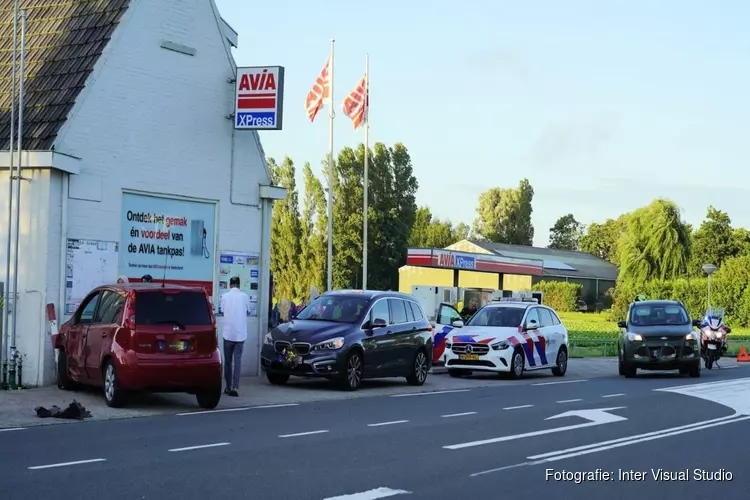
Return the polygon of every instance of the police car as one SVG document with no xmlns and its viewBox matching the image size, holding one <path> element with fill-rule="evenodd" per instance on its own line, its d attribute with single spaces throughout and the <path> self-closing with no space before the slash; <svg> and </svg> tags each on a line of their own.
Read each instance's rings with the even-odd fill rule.
<svg viewBox="0 0 750 500">
<path fill-rule="evenodd" d="M 449 374 L 454 377 L 469 375 L 474 371 L 509 373 L 512 378 L 520 378 L 526 370 L 551 369 L 555 376 L 564 376 L 567 370 L 568 354 L 568 332 L 553 309 L 540 304 L 536 298 L 499 298 L 481 308 L 463 327 L 453 329 L 446 338 L 444 358 Z"/>
</svg>

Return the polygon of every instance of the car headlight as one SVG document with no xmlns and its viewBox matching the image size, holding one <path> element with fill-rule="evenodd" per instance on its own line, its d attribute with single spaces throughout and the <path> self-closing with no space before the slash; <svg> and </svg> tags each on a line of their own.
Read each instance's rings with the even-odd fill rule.
<svg viewBox="0 0 750 500">
<path fill-rule="evenodd" d="M 685 339 L 689 341 L 697 341 L 698 339 L 698 334 L 694 332 L 689 332 L 691 333 L 686 334 Z"/>
<path fill-rule="evenodd" d="M 635 333 L 629 333 L 627 334 L 628 340 L 629 340 L 633 342 L 638 342 L 643 341 L 643 337 L 639 334 Z"/>
<path fill-rule="evenodd" d="M 493 344 L 491 346 L 493 350 L 505 350 L 509 348 L 510 344 L 506 341 L 501 341 Z"/>
<path fill-rule="evenodd" d="M 340 349 L 344 344 L 344 337 L 338 337 L 326 340 L 317 344 L 313 348 L 313 350 L 333 350 Z"/>
<path fill-rule="evenodd" d="M 271 333 L 267 333 L 264 337 L 264 341 L 263 341 L 265 345 L 273 345 L 273 339 Z"/>
</svg>

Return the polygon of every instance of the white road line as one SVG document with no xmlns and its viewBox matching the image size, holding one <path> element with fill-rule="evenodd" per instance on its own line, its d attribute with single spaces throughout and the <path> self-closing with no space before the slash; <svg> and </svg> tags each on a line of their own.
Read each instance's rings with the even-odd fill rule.
<svg viewBox="0 0 750 500">
<path fill-rule="evenodd" d="M 456 417 L 474 415 L 478 413 L 476 412 L 463 412 L 465 413 L 461 413 L 451 414 L 441 415 L 441 418 L 449 418 Z"/>
<path fill-rule="evenodd" d="M 610 394 L 600 396 L 603 398 L 608 398 L 624 396 L 626 395 L 623 393 L 614 393 L 616 394 Z"/>
<path fill-rule="evenodd" d="M 229 445 L 231 443 L 225 442 L 215 443 L 210 444 L 193 446 L 180 448 L 170 449 L 167 451 L 172 452 L 178 452 L 195 450 L 200 449 L 216 447 Z"/>
<path fill-rule="evenodd" d="M 401 494 L 410 494 L 411 492 L 404 490 L 397 490 L 384 487 L 374 489 L 363 492 L 333 497 L 329 497 L 323 500 L 375 500 Z"/>
<path fill-rule="evenodd" d="M 99 458 L 95 459 L 76 461 L 59 463 L 39 466 L 28 467 L 29 470 L 38 470 L 50 468 L 54 468 L 61 467 L 91 463 L 107 461 L 105 460 L 107 459 Z"/>
<path fill-rule="evenodd" d="M 286 438 L 304 436 L 318 434 L 326 433 L 330 432 L 327 430 L 318 430 L 316 431 L 312 431 L 304 432 L 289 434 L 280 435 L 277 437 L 282 438 Z"/>
<path fill-rule="evenodd" d="M 561 404 L 565 403 L 578 402 L 583 400 L 581 399 L 569 399 L 571 400 L 566 400 L 556 401 L 556 403 Z"/>
<path fill-rule="evenodd" d="M 398 394 L 392 395 L 389 397 L 402 397 L 417 396 L 432 395 L 443 394 L 454 393 L 469 392 L 471 389 L 459 389 L 457 390 L 448 390 L 442 391 L 424 392 L 416 393 Z"/>
<path fill-rule="evenodd" d="M 409 422 L 409 420 L 400 420 L 396 421 L 382 422 L 380 423 L 368 424 L 368 427 L 375 427 L 391 425 L 400 424 Z"/>
<path fill-rule="evenodd" d="M 514 406 L 502 408 L 502 410 L 513 410 L 517 409 L 530 408 L 534 406 L 535 405 L 528 404 L 526 405 L 524 405 Z"/>
<path fill-rule="evenodd" d="M 256 409 L 276 408 L 298 406 L 300 405 L 296 403 L 288 404 L 267 405 L 247 407 L 229 408 L 225 409 L 213 410 L 199 411 L 179 413 L 175 415 L 177 416 L 197 415 L 201 414 L 218 413 L 227 412 L 244 411 Z"/>
<path fill-rule="evenodd" d="M 4 432 L 15 431 L 24 430 L 25 428 L 20 427 L 18 428 L 6 428 L 0 429 L 0 432 Z"/>
<path fill-rule="evenodd" d="M 554 382 L 550 382 L 540 383 L 530 384 L 533 386 L 540 386 L 555 385 L 562 384 L 577 383 L 586 382 L 589 380 L 585 379 L 580 379 L 576 380 L 560 381 Z"/>
</svg>

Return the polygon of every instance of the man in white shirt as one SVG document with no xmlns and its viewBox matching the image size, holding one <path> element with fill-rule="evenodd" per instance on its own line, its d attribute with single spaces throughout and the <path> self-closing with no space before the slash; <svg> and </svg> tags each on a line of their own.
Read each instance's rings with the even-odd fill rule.
<svg viewBox="0 0 750 500">
<path fill-rule="evenodd" d="M 225 394 L 235 397 L 239 396 L 238 392 L 241 370 L 241 360 L 245 341 L 247 337 L 247 316 L 250 309 L 250 301 L 248 295 L 239 289 L 240 283 L 239 277 L 231 277 L 229 284 L 231 290 L 221 296 L 221 308 L 223 316 L 222 330 L 224 354 L 224 360 Z"/>
</svg>

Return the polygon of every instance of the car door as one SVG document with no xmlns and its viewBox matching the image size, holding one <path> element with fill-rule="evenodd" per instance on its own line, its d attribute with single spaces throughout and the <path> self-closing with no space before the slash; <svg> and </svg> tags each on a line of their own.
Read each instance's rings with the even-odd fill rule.
<svg viewBox="0 0 750 500">
<path fill-rule="evenodd" d="M 68 366 L 70 375 L 76 380 L 80 381 L 88 379 L 86 368 L 86 335 L 89 327 L 93 320 L 100 297 L 102 291 L 96 290 L 86 297 L 79 307 L 73 319 L 73 323 L 67 333 L 66 350 L 68 357 Z"/>
<path fill-rule="evenodd" d="M 441 303 L 438 309 L 438 313 L 434 327 L 433 334 L 433 364 L 444 363 L 441 359 L 444 353 L 447 336 L 455 329 L 452 322 L 459 321 L 464 321 L 457 310 L 452 305 L 445 303 Z"/>
<path fill-rule="evenodd" d="M 374 302 L 369 313 L 366 322 L 368 328 L 365 329 L 366 336 L 363 340 L 363 344 L 365 348 L 365 372 L 367 377 L 375 377 L 384 375 L 389 356 L 388 352 L 392 345 L 392 339 L 389 333 L 391 326 L 390 310 L 388 304 L 387 299 L 379 299 Z M 385 326 L 377 328 L 372 328 L 376 320 L 382 320 Z"/>
<path fill-rule="evenodd" d="M 389 330 L 387 334 L 390 338 L 388 344 L 387 360 L 384 366 L 388 376 L 400 375 L 404 371 L 406 364 L 406 358 L 409 350 L 408 343 L 408 337 L 412 333 L 411 328 L 414 326 L 408 322 L 408 318 L 406 310 L 407 305 L 402 299 L 396 298 L 387 298 L 390 311 L 390 319 Z"/>
<path fill-rule="evenodd" d="M 541 324 L 537 307 L 530 307 L 527 311 L 524 322 L 524 330 L 523 335 L 524 341 L 523 346 L 526 357 L 526 363 L 529 368 L 538 368 L 543 360 L 539 353 L 540 347 L 540 342 L 538 338 L 541 334 Z M 546 362 L 546 353 L 543 358 Z"/>
<path fill-rule="evenodd" d="M 117 327 L 114 322 L 119 310 L 121 310 L 124 303 L 124 298 L 114 291 L 105 289 L 102 293 L 92 321 L 85 335 L 85 367 L 88 378 L 95 381 L 101 381 L 101 361 L 105 352 L 109 352 L 113 336 Z"/>
<path fill-rule="evenodd" d="M 559 337 L 551 312 L 547 309 L 540 306 L 537 310 L 540 320 L 540 330 L 538 351 L 542 364 L 545 365 L 552 363 L 556 360 L 556 354 L 560 344 Z"/>
</svg>

